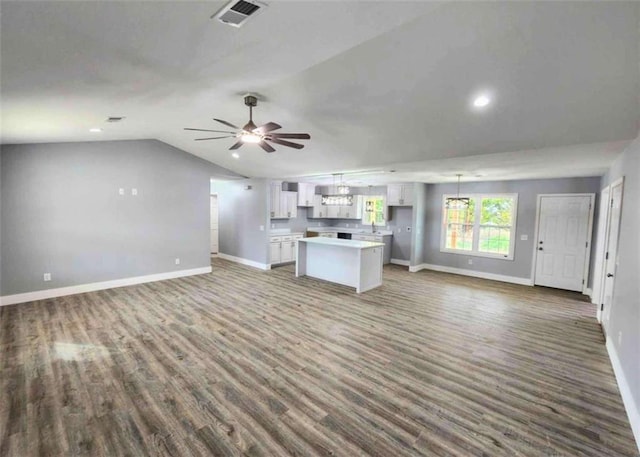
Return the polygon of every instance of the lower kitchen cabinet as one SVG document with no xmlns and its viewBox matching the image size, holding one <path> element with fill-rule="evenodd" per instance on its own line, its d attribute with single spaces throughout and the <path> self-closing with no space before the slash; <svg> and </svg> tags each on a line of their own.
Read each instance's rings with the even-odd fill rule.
<svg viewBox="0 0 640 457">
<path fill-rule="evenodd" d="M 296 234 L 279 235 L 270 237 L 270 265 L 293 262 L 296 260 L 296 243 L 298 239 L 303 238 L 303 233 L 294 233 Z"/>
</svg>

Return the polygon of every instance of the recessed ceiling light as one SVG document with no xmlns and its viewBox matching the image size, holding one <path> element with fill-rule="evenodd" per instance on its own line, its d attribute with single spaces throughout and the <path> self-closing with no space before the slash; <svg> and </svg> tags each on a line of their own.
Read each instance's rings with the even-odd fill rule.
<svg viewBox="0 0 640 457">
<path fill-rule="evenodd" d="M 232 152 L 232 157 L 236 159 L 239 159 L 240 155 L 236 152 L 234 152 L 233 154 Z"/>
<path fill-rule="evenodd" d="M 485 94 L 482 94 L 478 96 L 473 100 L 473 106 L 477 108 L 483 108 L 487 106 L 491 103 L 491 100 L 489 96 Z"/>
<path fill-rule="evenodd" d="M 102 129 L 100 128 L 91 128 L 89 131 L 93 133 L 97 133 L 102 132 Z"/>
</svg>

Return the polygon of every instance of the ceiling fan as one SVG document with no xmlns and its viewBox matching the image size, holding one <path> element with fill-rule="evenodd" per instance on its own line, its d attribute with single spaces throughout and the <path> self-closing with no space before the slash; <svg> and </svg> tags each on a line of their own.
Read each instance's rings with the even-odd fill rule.
<svg viewBox="0 0 640 457">
<path fill-rule="evenodd" d="M 236 138 L 239 140 L 228 149 L 233 150 L 240 148 L 244 143 L 252 143 L 256 144 L 269 153 L 276 151 L 268 142 L 298 149 L 302 149 L 304 145 L 286 140 L 289 139 L 295 139 L 302 140 L 310 139 L 310 135 L 306 133 L 273 133 L 282 127 L 278 124 L 273 122 L 269 122 L 259 127 L 255 125 L 252 119 L 252 110 L 257 104 L 257 97 L 250 95 L 244 97 L 244 104 L 249 107 L 250 117 L 248 123 L 241 128 L 231 123 L 224 120 L 214 118 L 214 120 L 236 130 L 234 131 L 229 131 L 189 128 L 184 130 L 221 133 L 225 133 L 229 135 L 216 137 L 202 138 L 198 138 L 194 141 L 199 141 L 229 138 Z"/>
</svg>

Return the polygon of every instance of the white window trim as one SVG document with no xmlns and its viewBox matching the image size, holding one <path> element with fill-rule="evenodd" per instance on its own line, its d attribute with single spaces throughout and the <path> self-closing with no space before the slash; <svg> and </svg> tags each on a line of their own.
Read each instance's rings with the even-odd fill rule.
<svg viewBox="0 0 640 457">
<path fill-rule="evenodd" d="M 514 260 L 515 252 L 515 243 L 517 235 L 517 217 L 518 197 L 518 193 L 466 193 L 459 196 L 478 199 L 478 204 L 483 197 L 496 198 L 512 198 L 514 202 L 513 208 L 512 229 L 512 235 L 510 239 L 509 254 L 505 256 L 500 254 L 488 253 L 478 251 L 481 204 L 476 205 L 475 211 L 476 213 L 474 219 L 478 224 L 474 222 L 472 251 L 465 250 L 446 248 L 446 221 L 445 216 L 447 198 L 457 197 L 457 194 L 442 194 L 441 229 L 440 252 L 477 257 L 483 257 L 510 261 Z"/>
</svg>

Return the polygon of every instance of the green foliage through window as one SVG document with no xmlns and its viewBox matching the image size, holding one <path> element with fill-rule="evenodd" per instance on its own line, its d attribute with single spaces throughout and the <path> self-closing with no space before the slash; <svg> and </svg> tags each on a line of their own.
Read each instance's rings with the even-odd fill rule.
<svg viewBox="0 0 640 457">
<path fill-rule="evenodd" d="M 511 251 L 511 238 L 515 229 L 515 216 L 516 196 L 493 195 L 477 196 L 470 195 L 469 205 L 453 204 L 449 208 L 443 207 L 443 228 L 444 232 L 442 247 L 448 250 L 494 255 L 501 257 L 509 257 L 513 255 Z"/>
</svg>

